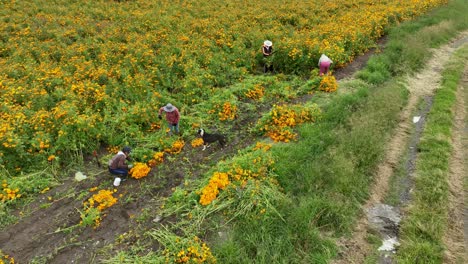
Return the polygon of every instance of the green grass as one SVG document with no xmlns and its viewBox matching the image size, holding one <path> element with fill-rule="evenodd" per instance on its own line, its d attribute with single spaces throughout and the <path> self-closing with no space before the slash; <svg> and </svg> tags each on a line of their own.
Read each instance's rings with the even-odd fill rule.
<svg viewBox="0 0 468 264">
<path fill-rule="evenodd" d="M 257 263 L 326 263 L 336 255 L 337 249 L 330 237 L 322 237 L 322 232 L 333 233 L 339 235 L 349 231 L 359 212 L 359 206 L 368 196 L 368 187 L 372 180 L 372 171 L 379 160 L 384 149 L 384 143 L 398 119 L 398 113 L 405 103 L 407 97 L 404 87 L 394 82 L 390 82 L 383 86 L 374 88 L 363 83 L 355 93 L 344 94 L 331 99 L 325 108 L 324 117 L 316 124 L 306 125 L 300 128 L 300 140 L 296 143 L 275 145 L 272 150 L 276 160 L 275 171 L 276 177 L 287 196 L 293 201 L 279 206 L 279 213 L 286 219 L 285 223 L 278 217 L 272 216 L 261 222 L 239 221 L 234 225 L 233 240 L 226 245 L 215 245 L 214 249 L 220 261 L 224 263 L 242 263 L 228 261 L 234 258 L 233 254 L 247 257 Z M 237 244 L 237 251 L 232 251 L 233 243 Z M 278 245 L 269 239 L 280 241 Z"/>
<path fill-rule="evenodd" d="M 279 219 L 270 218 L 260 223 L 245 221 L 238 222 L 234 227 L 232 240 L 214 245 L 213 249 L 221 263 L 242 263 L 248 260 L 257 263 L 326 263 L 336 256 L 336 246 L 331 242 L 333 238 L 349 233 L 360 211 L 360 206 L 368 196 L 368 192 L 376 166 L 384 154 L 385 143 L 398 120 L 398 114 L 407 101 L 407 91 L 399 83 L 398 76 L 405 76 L 421 68 L 430 57 L 429 48 L 439 46 L 456 35 L 459 30 L 467 28 L 465 22 L 456 19 L 452 20 L 444 8 L 419 21 L 407 23 L 391 31 L 389 45 L 382 54 L 372 58 L 365 69 L 356 75 L 364 81 L 355 92 L 330 98 L 323 103 L 324 117 L 319 123 L 305 125 L 300 128 L 300 140 L 296 143 L 274 146 L 273 151 L 276 162 L 275 173 L 280 184 L 287 196 L 291 198 L 292 202 L 279 207 L 279 212 L 286 220 L 286 225 Z M 434 252 L 440 251 L 443 246 L 422 243 L 410 251 L 417 255 L 430 249 Z M 436 202 L 444 199 L 443 192 L 447 189 L 442 185 L 436 185 L 430 189 L 433 198 L 427 202 Z M 440 219 L 433 219 L 430 214 L 422 214 L 420 222 L 437 226 L 441 223 Z M 468 10 L 461 5 L 462 1 L 454 1 L 446 9 Z M 447 112 L 435 106 L 436 110 L 441 112 L 438 122 L 443 122 Z M 434 232 L 439 234 L 443 228 L 438 227 L 425 231 L 428 235 Z M 434 148 L 447 147 L 444 143 L 437 143 Z M 281 242 L 282 246 L 270 241 L 271 238 Z M 427 167 L 434 166 L 428 162 Z M 452 25 L 447 31 L 447 25 Z M 421 39 L 427 42 L 421 44 Z"/>
<path fill-rule="evenodd" d="M 433 106 L 428 116 L 425 130 L 419 145 L 420 152 L 418 157 L 415 175 L 415 186 L 411 203 L 408 209 L 408 216 L 402 221 L 401 230 L 401 246 L 397 255 L 399 263 L 442 263 L 445 246 L 442 241 L 442 237 L 447 226 L 448 210 L 448 200 L 449 190 L 448 186 L 449 164 L 449 159 L 452 151 L 451 142 L 452 128 L 454 120 L 453 107 L 456 101 L 455 94 L 463 73 L 468 56 L 468 46 L 457 51 L 443 73 L 443 80 L 440 88 L 436 93 Z"/>
<path fill-rule="evenodd" d="M 373 57 L 369 60 L 366 68 L 358 73 L 357 77 L 373 84 L 380 84 L 386 81 L 389 77 L 408 74 L 418 71 L 421 67 L 431 56 L 430 48 L 436 48 L 445 43 L 450 39 L 456 36 L 458 32 L 468 27 L 468 19 L 466 19 L 466 1 L 459 0 L 457 1 L 451 1 L 447 7 L 438 9 L 423 17 L 415 21 L 404 23 L 399 27 L 390 29 L 388 36 L 389 40 L 385 47 L 385 52 L 380 56 Z"/>
</svg>

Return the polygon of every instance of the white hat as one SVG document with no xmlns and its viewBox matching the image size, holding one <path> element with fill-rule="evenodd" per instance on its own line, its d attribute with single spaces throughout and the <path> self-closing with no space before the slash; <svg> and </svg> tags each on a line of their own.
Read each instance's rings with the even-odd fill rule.
<svg viewBox="0 0 468 264">
<path fill-rule="evenodd" d="M 264 45 L 270 47 L 268 46 L 272 46 L 272 42 L 268 40 L 265 40 L 264 43 Z"/>
<path fill-rule="evenodd" d="M 169 112 L 173 112 L 175 109 L 175 107 L 170 103 L 167 104 L 167 105 L 163 107 L 164 111 Z"/>
</svg>

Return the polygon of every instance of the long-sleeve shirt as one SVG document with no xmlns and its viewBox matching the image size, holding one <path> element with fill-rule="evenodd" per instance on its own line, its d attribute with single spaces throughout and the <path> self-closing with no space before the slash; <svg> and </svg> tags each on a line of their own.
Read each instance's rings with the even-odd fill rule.
<svg viewBox="0 0 468 264">
<path fill-rule="evenodd" d="M 127 156 L 121 151 L 119 151 L 109 162 L 108 164 L 110 169 L 128 169 L 128 165 L 126 163 Z"/>
<path fill-rule="evenodd" d="M 166 120 L 171 124 L 176 124 L 178 123 L 180 119 L 180 115 L 178 110 L 174 105 L 174 110 L 172 112 L 168 112 L 164 111 L 164 107 L 161 107 L 159 110 L 159 115 L 161 115 L 163 111 L 166 112 Z"/>
</svg>

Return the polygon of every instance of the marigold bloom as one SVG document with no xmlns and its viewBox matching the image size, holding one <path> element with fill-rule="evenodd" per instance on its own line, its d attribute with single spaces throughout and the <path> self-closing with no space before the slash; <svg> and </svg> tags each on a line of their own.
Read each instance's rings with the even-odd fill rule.
<svg viewBox="0 0 468 264">
<path fill-rule="evenodd" d="M 138 179 L 145 177 L 148 175 L 151 169 L 146 163 L 136 162 L 133 168 L 132 167 L 129 173 L 133 178 Z"/>
</svg>

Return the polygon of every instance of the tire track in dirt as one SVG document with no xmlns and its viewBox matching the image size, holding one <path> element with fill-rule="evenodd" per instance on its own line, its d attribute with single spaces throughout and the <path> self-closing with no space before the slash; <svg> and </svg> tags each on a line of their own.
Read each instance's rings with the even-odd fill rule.
<svg viewBox="0 0 468 264">
<path fill-rule="evenodd" d="M 466 90 L 468 87 L 468 67 L 466 65 L 462 81 L 457 90 L 456 97 L 457 99 L 455 107 L 455 123 L 453 129 L 452 143 L 453 149 L 453 153 L 449 163 L 450 172 L 449 177 L 449 205 L 448 228 L 444 236 L 444 242 L 446 249 L 444 263 L 466 263 L 466 250 L 465 229 L 467 215 L 464 214 L 465 207 L 464 178 L 467 174 L 467 165 L 464 157 L 468 157 L 468 138 L 467 101 Z"/>
<path fill-rule="evenodd" d="M 421 72 L 412 77 L 407 76 L 407 88 L 409 92 L 409 97 L 407 106 L 403 109 L 400 115 L 400 121 L 393 135 L 388 144 L 384 159 L 378 167 L 375 176 L 373 185 L 371 189 L 369 198 L 362 208 L 362 212 L 367 212 L 375 205 L 382 203 L 389 189 L 389 181 L 395 170 L 400 158 L 406 149 L 401 146 L 406 146 L 410 137 L 412 122 L 410 117 L 414 112 L 420 99 L 426 97 L 431 97 L 439 85 L 441 78 L 440 73 L 452 54 L 457 48 L 459 40 L 468 38 L 468 31 L 462 33 L 454 40 L 450 43 L 434 50 L 432 57 Z M 371 252 L 371 245 L 366 241 L 369 234 L 369 221 L 365 213 L 357 222 L 352 234 L 351 238 L 345 238 L 337 242 L 341 248 L 340 257 L 332 263 L 336 264 L 364 263 L 366 258 Z"/>
</svg>

